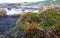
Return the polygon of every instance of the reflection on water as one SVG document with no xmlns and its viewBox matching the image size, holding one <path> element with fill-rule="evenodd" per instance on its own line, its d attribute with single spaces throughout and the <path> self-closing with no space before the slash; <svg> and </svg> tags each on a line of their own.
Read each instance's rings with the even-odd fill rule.
<svg viewBox="0 0 60 38">
<path fill-rule="evenodd" d="M 19 14 L 23 14 L 21 13 L 26 12 L 32 11 L 33 12 L 37 12 L 41 9 L 37 8 L 0 8 L 0 12 L 2 10 L 6 10 L 7 11 L 7 15 Z"/>
<path fill-rule="evenodd" d="M 16 26 L 16 22 L 18 18 L 19 17 L 0 17 L 0 34 L 4 34 L 6 32 L 10 30 L 8 29 L 11 29 Z"/>
</svg>

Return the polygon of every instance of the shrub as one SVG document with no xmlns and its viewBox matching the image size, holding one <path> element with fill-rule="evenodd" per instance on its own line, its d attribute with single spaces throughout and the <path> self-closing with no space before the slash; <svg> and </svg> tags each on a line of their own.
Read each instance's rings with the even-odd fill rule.
<svg viewBox="0 0 60 38">
<path fill-rule="evenodd" d="M 0 12 L 0 16 L 6 16 L 7 14 L 6 10 L 1 10 Z"/>
<path fill-rule="evenodd" d="M 17 23 L 18 27 L 24 29 L 25 33 L 26 33 L 25 36 L 26 38 L 58 38 L 56 36 L 58 35 L 55 36 L 55 33 L 52 31 L 55 30 L 53 31 L 60 30 L 60 26 L 58 24 L 57 26 L 58 22 L 56 25 L 55 23 L 59 21 L 59 23 L 60 25 L 60 12 L 58 10 L 50 8 L 47 9 L 42 11 L 43 12 L 37 13 L 29 12 L 25 14 L 24 14 L 18 19 Z M 54 30 L 49 30 L 52 29 Z M 60 34 L 60 31 L 59 32 Z M 45 36 L 44 37 L 44 35 L 45 35 Z M 47 37 L 47 35 L 48 35 L 48 36 Z M 53 37 L 53 36 L 54 36 L 54 37 Z"/>
<path fill-rule="evenodd" d="M 39 19 L 40 23 L 40 25 L 44 27 L 45 28 L 52 26 L 53 24 L 59 20 L 60 20 L 60 15 L 59 11 L 51 8 L 47 9 L 41 12 L 38 17 L 39 17 L 40 21 Z"/>
</svg>

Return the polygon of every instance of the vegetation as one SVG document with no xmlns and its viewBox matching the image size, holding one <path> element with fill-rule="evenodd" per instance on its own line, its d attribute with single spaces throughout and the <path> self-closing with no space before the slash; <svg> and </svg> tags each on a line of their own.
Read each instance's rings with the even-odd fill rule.
<svg viewBox="0 0 60 38">
<path fill-rule="evenodd" d="M 60 36 L 60 35 L 58 36 L 57 34 L 54 33 L 53 31 L 55 31 L 57 33 L 57 30 L 60 30 L 60 26 L 59 25 L 60 24 L 60 12 L 58 10 L 55 9 L 49 8 L 42 11 L 42 12 L 39 13 L 30 13 L 29 11 L 28 13 L 24 14 L 19 19 L 17 23 L 17 24 L 20 28 L 24 29 L 26 34 L 25 36 L 25 38 L 60 38 L 59 36 Z M 58 21 L 59 21 L 59 23 L 57 24 Z M 51 30 L 53 28 L 53 30 Z M 45 35 L 47 35 L 45 36 Z M 51 32 L 50 31 L 51 31 Z M 59 31 L 60 32 L 60 31 Z M 54 33 L 54 34 L 53 34 Z M 53 35 L 53 36 L 52 36 Z"/>
<path fill-rule="evenodd" d="M 48 6 L 52 4 L 55 5 L 60 5 L 60 0 L 45 0 L 43 1 L 39 2 L 41 1 L 37 2 L 29 2 L 23 3 L 20 5 L 25 6 Z"/>
<path fill-rule="evenodd" d="M 42 11 L 38 13 L 29 12 L 21 15 L 17 22 L 16 23 L 17 27 L 13 30 L 12 31 L 11 33 L 6 35 L 5 37 L 8 38 L 10 37 L 11 38 L 23 38 L 21 37 L 26 38 L 60 38 L 60 11 L 57 10 L 52 8 L 49 8 L 45 9 Z M 8 36 L 9 37 L 7 37 L 7 36 Z"/>
<path fill-rule="evenodd" d="M 1 10 L 0 12 L 0 16 L 6 16 L 7 14 L 8 13 L 4 10 Z"/>
</svg>

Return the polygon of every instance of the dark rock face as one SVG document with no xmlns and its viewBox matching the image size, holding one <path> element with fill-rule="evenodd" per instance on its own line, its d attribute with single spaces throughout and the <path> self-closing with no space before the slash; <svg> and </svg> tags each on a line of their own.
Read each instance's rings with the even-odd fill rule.
<svg viewBox="0 0 60 38">
<path fill-rule="evenodd" d="M 18 18 L 19 17 L 0 17 L 0 34 L 4 34 L 5 33 L 11 29 L 16 26 L 16 22 Z"/>
</svg>

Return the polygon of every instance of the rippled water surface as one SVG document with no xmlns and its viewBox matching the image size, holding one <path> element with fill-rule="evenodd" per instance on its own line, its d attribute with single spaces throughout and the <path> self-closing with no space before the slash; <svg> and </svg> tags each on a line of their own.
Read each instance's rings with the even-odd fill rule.
<svg viewBox="0 0 60 38">
<path fill-rule="evenodd" d="M 8 29 L 11 29 L 16 26 L 16 22 L 18 18 L 16 17 L 0 17 L 0 34 L 4 34 L 6 32 L 10 30 Z"/>
</svg>

